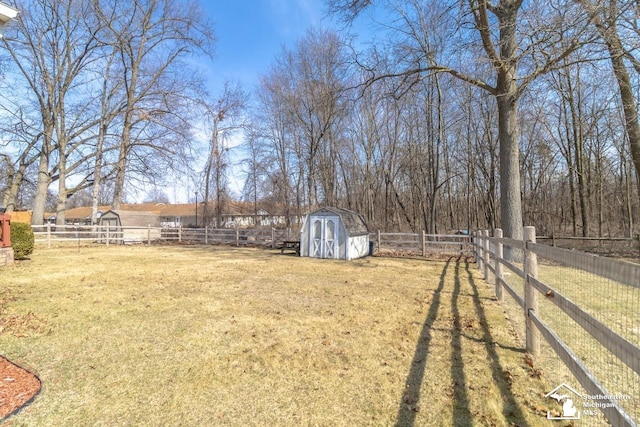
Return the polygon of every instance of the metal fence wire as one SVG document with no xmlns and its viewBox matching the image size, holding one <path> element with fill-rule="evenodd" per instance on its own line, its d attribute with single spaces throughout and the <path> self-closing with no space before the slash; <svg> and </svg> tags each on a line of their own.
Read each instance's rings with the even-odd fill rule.
<svg viewBox="0 0 640 427">
<path fill-rule="evenodd" d="M 500 229 L 494 233 L 497 237 L 489 238 L 487 230 L 475 234 L 474 243 L 479 264 L 489 282 L 501 285 L 496 287 L 497 293 L 504 292 L 505 309 L 512 320 L 516 330 L 526 344 L 527 351 L 534 353 L 536 368 L 549 386 L 549 405 L 558 409 L 549 411 L 548 418 L 571 421 L 575 425 L 621 425 L 636 426 L 640 417 L 640 265 L 535 243 L 535 230 L 528 242 L 502 239 Z M 525 250 L 521 259 L 500 256 L 499 246 Z M 575 411 L 568 411 L 565 403 L 571 397 Z M 535 327 L 527 330 L 527 321 Z M 536 268 L 529 266 L 532 257 Z"/>
</svg>

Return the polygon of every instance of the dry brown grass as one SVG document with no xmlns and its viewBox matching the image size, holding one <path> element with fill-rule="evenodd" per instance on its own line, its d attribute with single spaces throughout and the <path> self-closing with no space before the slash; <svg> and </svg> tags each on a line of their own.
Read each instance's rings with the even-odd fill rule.
<svg viewBox="0 0 640 427">
<path fill-rule="evenodd" d="M 109 247 L 36 251 L 32 260 L 0 270 L 0 315 L 11 321 L 0 324 L 0 350 L 10 359 L 38 373 L 44 385 L 41 393 L 30 406 L 8 421 L 6 425 L 105 425 L 297 425 L 548 425 L 544 417 L 546 384 L 532 377 L 519 341 L 490 289 L 465 260 L 432 261 L 373 257 L 350 262 L 319 260 L 282 255 L 275 251 L 194 247 Z"/>
</svg>

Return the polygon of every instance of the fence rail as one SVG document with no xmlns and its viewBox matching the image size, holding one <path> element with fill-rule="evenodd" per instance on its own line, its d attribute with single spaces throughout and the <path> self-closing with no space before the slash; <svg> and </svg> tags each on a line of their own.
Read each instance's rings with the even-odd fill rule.
<svg viewBox="0 0 640 427">
<path fill-rule="evenodd" d="M 68 225 L 62 226 L 49 224 L 40 226 L 33 226 L 36 244 L 43 244 L 48 247 L 65 244 L 128 244 L 160 242 L 178 242 L 204 244 L 225 244 L 239 246 L 264 246 L 276 248 L 284 241 L 290 240 L 299 236 L 297 231 L 290 229 L 260 228 L 247 229 L 235 228 L 163 228 L 147 226 L 134 227 L 130 226 L 113 227 L 105 226 L 76 226 Z M 376 243 L 377 253 L 384 253 L 389 251 L 420 254 L 426 256 L 431 253 L 448 254 L 472 254 L 471 237 L 467 235 L 438 235 L 422 233 L 387 233 L 379 232 L 370 234 L 370 240 Z"/>
<path fill-rule="evenodd" d="M 496 229 L 493 237 L 489 237 L 488 230 L 473 233 L 474 253 L 486 281 L 492 274 L 497 298 L 501 301 L 504 288 L 524 311 L 526 350 L 534 356 L 540 355 L 540 337 L 541 335 L 587 393 L 604 397 L 598 407 L 609 422 L 617 426 L 638 426 L 635 419 L 640 415 L 639 394 L 632 397 L 631 393 L 640 394 L 640 331 L 637 327 L 640 309 L 640 265 L 536 243 L 534 227 L 525 227 L 525 237 L 522 241 L 502 238 L 502 230 Z M 567 323 L 565 317 L 589 336 L 586 340 L 575 339 L 562 325 Z M 610 393 L 611 386 L 623 388 L 622 395 L 631 398 L 623 401 L 611 397 L 622 393 Z M 522 282 L 507 279 L 502 266 L 508 267 Z M 583 278 L 584 273 L 596 278 L 596 285 Z M 504 255 L 503 246 L 510 246 L 509 257 Z M 577 279 L 572 277 L 567 270 L 582 272 L 573 274 Z M 544 295 L 544 299 L 539 301 L 539 295 Z"/>
<path fill-rule="evenodd" d="M 245 229 L 235 228 L 231 229 L 197 228 L 165 228 L 146 226 L 139 227 L 127 226 L 62 226 L 49 224 L 41 226 L 32 225 L 36 244 L 43 244 L 50 248 L 55 245 L 84 244 L 130 244 L 160 242 L 171 242 L 205 244 L 226 244 L 238 246 L 269 246 L 275 248 L 281 241 L 290 240 L 295 233 L 290 229 Z"/>
<path fill-rule="evenodd" d="M 449 254 L 468 253 L 472 252 L 471 240 L 470 236 L 466 235 L 427 234 L 423 231 L 422 233 L 385 233 L 377 230 L 377 233 L 370 235 L 370 240 L 375 241 L 378 254 L 391 251 L 395 252 L 414 253 L 426 256 L 430 253 Z"/>
</svg>

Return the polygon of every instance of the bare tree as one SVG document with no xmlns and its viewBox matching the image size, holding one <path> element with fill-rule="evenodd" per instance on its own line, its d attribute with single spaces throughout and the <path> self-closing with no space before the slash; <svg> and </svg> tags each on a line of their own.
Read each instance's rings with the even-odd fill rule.
<svg viewBox="0 0 640 427">
<path fill-rule="evenodd" d="M 4 130 L 4 135 L 10 135 L 14 138 L 24 138 L 21 142 L 11 145 L 16 145 L 21 148 L 15 161 L 9 154 L 4 153 L 0 153 L 1 164 L 3 164 L 1 180 L 0 182 L 4 182 L 2 190 L 2 205 L 7 212 L 11 212 L 17 208 L 22 207 L 18 205 L 18 198 L 20 190 L 26 179 L 28 169 L 37 161 L 40 156 L 36 149 L 38 145 L 41 135 L 36 133 L 35 135 L 29 132 L 22 120 L 17 121 L 18 125 L 14 125 L 14 121 L 21 115 L 8 115 L 9 124 L 9 130 Z"/>
<path fill-rule="evenodd" d="M 292 90 L 287 74 L 277 63 L 260 79 L 259 86 L 256 92 L 256 105 L 252 110 L 252 123 L 254 136 L 262 141 L 266 146 L 260 161 L 266 165 L 273 165 L 265 171 L 271 178 L 272 195 L 274 199 L 274 204 L 283 210 L 288 226 L 292 213 L 292 206 L 295 199 L 299 209 L 301 199 L 299 186 L 291 183 L 300 181 L 301 177 L 294 178 L 295 171 L 299 170 L 295 163 L 295 151 L 293 124 L 293 116 L 285 101 L 291 97 L 288 93 Z"/>
<path fill-rule="evenodd" d="M 120 145 L 118 157 L 115 166 L 115 182 L 113 208 L 118 209 L 123 200 L 125 181 L 132 156 L 138 150 L 150 149 L 176 156 L 181 154 L 175 150 L 182 146 L 178 141 L 185 142 L 191 138 L 183 132 L 190 127 L 184 125 L 185 117 L 176 113 L 177 108 L 187 94 L 198 90 L 199 82 L 197 73 L 186 73 L 185 57 L 196 54 L 210 54 L 213 38 L 210 24 L 206 22 L 198 4 L 189 0 L 186 4 L 172 2 L 168 0 L 136 0 L 124 3 L 114 0 L 96 1 L 98 14 L 110 32 L 106 39 L 111 40 L 112 48 L 118 52 L 120 71 L 124 89 L 123 110 L 119 133 Z M 174 148 L 163 147 L 159 142 L 174 143 Z M 148 164 L 143 164 L 141 168 L 152 172 Z"/>
<path fill-rule="evenodd" d="M 117 55 L 117 51 L 112 49 L 104 58 L 103 66 L 101 70 L 102 82 L 101 89 L 99 93 L 100 107 L 100 119 L 97 125 L 97 130 L 94 162 L 92 176 L 92 197 L 91 204 L 92 208 L 91 219 L 91 224 L 96 224 L 100 201 L 101 192 L 103 188 L 103 181 L 108 175 L 103 176 L 105 161 L 105 156 L 107 149 L 105 145 L 109 134 L 109 130 L 113 122 L 122 111 L 120 92 L 123 84 L 123 80 L 119 79 L 117 75 L 114 75 L 113 70 Z"/>
<path fill-rule="evenodd" d="M 456 78 L 485 90 L 496 99 L 498 110 L 498 131 L 500 159 L 501 222 L 506 235 L 513 238 L 522 238 L 522 212 L 519 163 L 518 100 L 527 87 L 539 76 L 557 67 L 566 56 L 578 47 L 581 34 L 575 28 L 584 28 L 584 21 L 574 7 L 557 7 L 536 2 L 524 3 L 520 0 L 502 0 L 494 3 L 486 0 L 470 0 L 459 8 L 452 2 L 409 0 L 395 0 L 383 2 L 399 25 L 393 28 L 398 37 L 403 67 L 390 75 L 402 77 L 404 82 L 414 81 L 427 73 L 447 73 Z M 351 21 L 374 2 L 367 0 L 327 0 L 330 10 L 339 14 Z M 469 46 L 477 60 L 475 70 L 460 62 L 461 50 Z M 436 41 L 445 43 L 445 49 L 435 55 L 431 48 Z M 389 77 L 389 74 L 376 74 L 375 68 L 371 68 L 372 80 Z M 557 42 L 567 38 L 573 39 L 564 49 Z M 485 53 L 480 59 L 477 45 Z M 527 16 L 526 20 L 520 19 L 521 14 Z"/>
<path fill-rule="evenodd" d="M 639 11 L 637 1 L 625 0 L 580 0 L 580 2 L 589 15 L 590 21 L 597 30 L 606 46 L 614 75 L 618 84 L 619 94 L 624 113 L 626 133 L 629 139 L 630 152 L 636 172 L 636 185 L 640 192 L 640 125 L 638 113 L 638 100 L 634 92 L 630 70 L 634 70 L 636 80 L 640 72 L 640 60 L 637 56 L 637 47 L 640 40 L 640 31 L 637 24 Z M 632 25 L 618 25 L 625 22 Z M 624 62 L 629 61 L 630 67 Z M 627 47 L 623 41 L 626 40 Z"/>
<path fill-rule="evenodd" d="M 211 221 L 210 216 L 211 212 L 208 205 L 214 195 L 215 207 L 216 226 L 220 226 L 222 222 L 223 205 L 226 198 L 226 178 L 228 139 L 236 132 L 246 127 L 244 112 L 249 97 L 238 83 L 226 82 L 221 95 L 215 102 L 206 106 L 210 130 L 209 151 L 203 173 L 204 177 L 204 205 L 203 220 L 205 224 Z"/>
<path fill-rule="evenodd" d="M 345 89 L 346 60 L 343 42 L 337 34 L 326 31 L 312 29 L 297 44 L 295 50 L 284 50 L 279 59 L 281 72 L 288 78 L 289 89 L 284 100 L 295 127 L 294 133 L 300 141 L 299 161 L 304 162 L 306 186 L 306 201 L 308 205 L 316 205 L 320 203 L 331 205 L 336 203 L 336 188 L 337 172 L 336 168 L 338 135 L 336 130 L 339 122 L 344 116 L 341 100 Z"/>
<path fill-rule="evenodd" d="M 31 127 L 38 130 L 38 170 L 32 224 L 42 224 L 49 187 L 52 181 L 58 181 L 58 195 L 57 220 L 63 223 L 66 198 L 69 192 L 67 188 L 67 176 L 83 162 L 73 159 L 71 165 L 67 163 L 83 143 L 82 134 L 91 124 L 82 115 L 82 99 L 78 99 L 79 85 L 86 82 L 84 73 L 99 45 L 96 34 L 101 28 L 93 18 L 89 1 L 75 0 L 58 1 L 43 0 L 26 4 L 18 18 L 16 33 L 7 35 L 3 41 L 24 82 L 29 95 L 28 99 L 34 101 L 36 108 L 30 110 L 35 114 L 37 110 L 39 117 L 31 114 Z M 70 111 L 76 111 L 80 114 L 71 115 Z M 29 142 L 24 149 L 31 150 Z M 55 154 L 57 159 L 51 158 Z"/>
<path fill-rule="evenodd" d="M 166 193 L 166 192 L 158 188 L 154 188 L 148 192 L 144 200 L 144 203 L 160 203 L 169 204 L 169 198 Z"/>
</svg>

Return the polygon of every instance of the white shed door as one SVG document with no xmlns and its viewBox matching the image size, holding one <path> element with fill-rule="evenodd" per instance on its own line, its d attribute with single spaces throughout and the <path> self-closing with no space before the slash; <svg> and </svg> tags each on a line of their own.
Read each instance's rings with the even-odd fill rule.
<svg viewBox="0 0 640 427">
<path fill-rule="evenodd" d="M 324 258 L 338 258 L 338 217 L 312 217 L 311 226 L 311 235 L 309 252 L 311 257 Z"/>
</svg>

